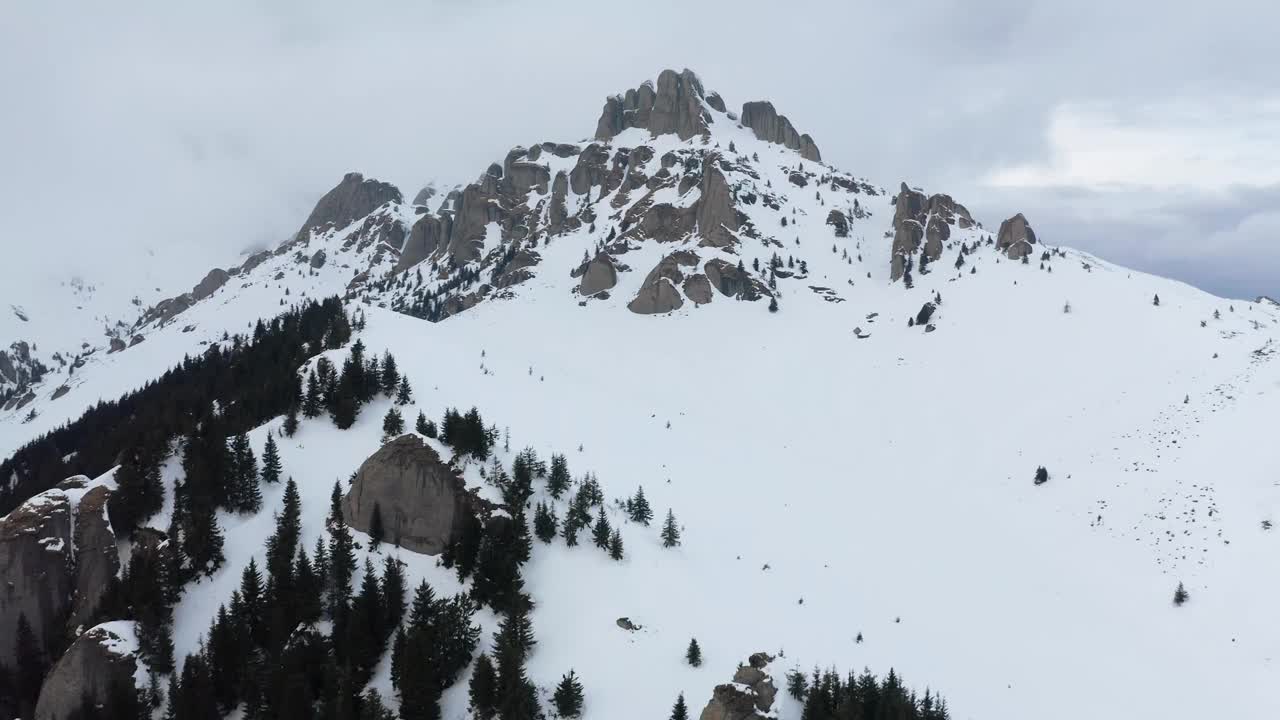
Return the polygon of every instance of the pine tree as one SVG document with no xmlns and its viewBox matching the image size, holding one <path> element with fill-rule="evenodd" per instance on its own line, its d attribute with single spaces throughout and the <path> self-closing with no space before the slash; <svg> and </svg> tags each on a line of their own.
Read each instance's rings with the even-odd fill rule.
<svg viewBox="0 0 1280 720">
<path fill-rule="evenodd" d="M 1034 484 L 1039 485 L 1043 484 L 1049 480 L 1049 475 L 1046 468 L 1042 466 L 1039 466 L 1036 471 L 1034 477 Z"/>
<path fill-rule="evenodd" d="M 554 499 L 559 499 L 564 492 L 569 488 L 570 478 L 566 457 L 562 454 L 552 454 L 550 474 L 547 483 L 547 489 Z"/>
<path fill-rule="evenodd" d="M 369 532 L 371 543 L 371 549 L 376 550 L 379 548 L 384 538 L 384 527 L 380 505 L 376 500 L 372 509 Z"/>
<path fill-rule="evenodd" d="M 653 517 L 653 512 L 644 494 L 642 486 L 637 489 L 635 495 L 629 500 L 629 513 L 632 521 L 648 526 Z"/>
<path fill-rule="evenodd" d="M 1173 601 L 1175 606 L 1181 606 L 1190 598 L 1189 594 L 1185 589 L 1182 583 L 1180 581 L 1174 593 Z"/>
<path fill-rule="evenodd" d="M 285 417 L 282 427 L 284 434 L 288 437 L 293 437 L 296 433 L 299 427 L 298 413 L 296 407 L 291 407 Z"/>
<path fill-rule="evenodd" d="M 394 720 L 395 714 L 385 706 L 379 693 L 375 689 L 371 688 L 365 693 L 362 705 L 359 720 Z"/>
<path fill-rule="evenodd" d="M 677 526 L 673 512 L 669 509 L 661 535 L 664 548 L 671 548 L 680 545 L 680 532 Z"/>
<path fill-rule="evenodd" d="M 689 718 L 687 706 L 684 697 L 683 693 L 680 693 L 674 705 L 670 716 L 670 720 L 688 720 Z"/>
<path fill-rule="evenodd" d="M 19 704 L 23 710 L 20 717 L 34 717 L 35 704 L 48 666 L 40 641 L 36 636 L 25 613 L 19 613 L 14 640 L 15 675 Z"/>
<path fill-rule="evenodd" d="M 384 605 L 383 613 L 388 627 L 393 628 L 398 627 L 406 610 L 406 585 L 401 563 L 389 554 L 384 560 L 381 584 L 381 594 Z"/>
<path fill-rule="evenodd" d="M 803 701 L 806 696 L 808 688 L 808 680 L 806 674 L 798 670 L 793 670 L 786 675 L 788 693 L 798 701 Z"/>
<path fill-rule="evenodd" d="M 415 431 L 419 434 L 425 436 L 430 437 L 427 432 L 428 426 L 427 427 L 428 421 L 425 415 L 422 411 L 419 411 L 415 424 Z"/>
<path fill-rule="evenodd" d="M 388 351 L 383 356 L 381 376 L 381 390 L 387 397 L 391 397 L 396 394 L 398 387 L 402 385 L 402 379 L 398 371 L 395 359 Z M 407 389 L 407 382 L 403 384 Z"/>
<path fill-rule="evenodd" d="M 498 698 L 498 680 L 494 667 L 487 654 L 481 653 L 476 660 L 469 686 L 469 692 L 470 704 L 472 711 L 479 720 L 492 720 L 496 713 Z"/>
<path fill-rule="evenodd" d="M 331 503 L 331 513 L 329 521 L 330 540 L 328 554 L 329 564 L 328 568 L 330 607 L 330 614 L 336 618 L 345 611 L 350 593 L 350 583 L 356 566 L 352 537 L 342 515 L 339 485 L 335 482 Z"/>
<path fill-rule="evenodd" d="M 264 449 L 261 476 L 262 480 L 269 484 L 279 483 L 281 471 L 281 465 L 277 445 L 274 440 L 273 436 L 269 434 Z"/>
<path fill-rule="evenodd" d="M 562 718 L 574 718 L 581 716 L 584 700 L 583 686 L 572 669 L 563 676 L 553 695 L 553 702 L 558 716 Z"/>
<path fill-rule="evenodd" d="M 597 518 L 592 530 L 592 536 L 594 544 L 599 548 L 607 550 L 609 546 L 610 539 L 612 532 L 611 527 L 603 507 L 600 507 L 598 513 Z"/>
<path fill-rule="evenodd" d="M 366 386 L 364 369 L 354 347 L 352 353 L 344 363 L 343 370 L 330 395 L 329 409 L 331 417 L 336 427 L 346 430 L 354 424 L 365 397 L 363 393 Z"/>
<path fill-rule="evenodd" d="M 400 379 L 395 398 L 396 404 L 402 406 L 407 405 L 413 402 L 413 395 L 411 386 L 408 379 L 407 375 L 403 375 Z"/>
<path fill-rule="evenodd" d="M 320 382 L 317 377 L 316 371 L 313 368 L 308 374 L 306 383 L 306 387 L 302 403 L 302 412 L 305 417 L 312 418 L 317 417 L 321 411 L 322 403 L 322 391 Z"/>
<path fill-rule="evenodd" d="M 293 572 L 295 597 L 296 597 L 295 611 L 299 620 L 304 623 L 314 623 L 320 619 L 322 612 L 322 605 L 323 585 L 304 549 L 300 551 Z"/>
<path fill-rule="evenodd" d="M 1158 294 L 1155 294 L 1153 300 L 1153 305 L 1155 306 L 1159 306 L 1160 304 L 1160 300 Z"/>
<path fill-rule="evenodd" d="M 701 650 L 696 638 L 691 639 L 686 652 L 686 659 L 689 665 L 695 667 L 699 667 L 702 662 Z"/>
<path fill-rule="evenodd" d="M 614 529 L 610 537 L 608 551 L 611 558 L 616 561 L 620 561 L 624 558 L 622 538 L 619 530 Z"/>
<path fill-rule="evenodd" d="M 349 623 L 347 627 L 347 656 L 358 672 L 357 685 L 363 685 L 382 654 L 388 634 L 384 610 L 386 606 L 381 595 L 381 589 L 372 562 L 366 557 L 360 588 L 352 603 Z"/>
<path fill-rule="evenodd" d="M 276 515 L 276 529 L 267 541 L 267 572 L 278 591 L 285 591 L 289 588 L 292 571 L 293 559 L 299 543 L 301 528 L 301 503 L 296 484 L 290 477 L 286 482 L 281 512 Z"/>
<path fill-rule="evenodd" d="M 577 535 L 580 526 L 575 520 L 573 514 L 567 512 L 562 528 L 562 533 L 567 547 L 574 547 L 578 544 Z"/>
<path fill-rule="evenodd" d="M 549 543 L 553 540 L 557 533 L 557 519 L 553 509 L 540 501 L 535 510 L 534 526 L 535 534 L 542 542 Z"/>
<path fill-rule="evenodd" d="M 189 523 L 183 532 L 183 552 L 190 562 L 191 573 L 203 573 L 210 576 L 226 561 L 223 551 L 224 540 L 221 529 L 217 521 L 215 511 L 211 503 L 207 502 L 194 503 L 187 513 Z"/>
<path fill-rule="evenodd" d="M 388 409 L 383 421 L 383 441 L 384 443 L 401 435 L 404 431 L 404 424 L 403 419 L 398 409 L 394 406 Z"/>
<path fill-rule="evenodd" d="M 262 500 L 258 484 L 259 482 L 257 462 L 247 436 L 242 433 L 234 436 L 230 450 L 230 460 L 231 476 L 229 480 L 230 494 L 230 501 L 234 510 L 243 513 L 255 513 L 261 508 Z"/>
</svg>

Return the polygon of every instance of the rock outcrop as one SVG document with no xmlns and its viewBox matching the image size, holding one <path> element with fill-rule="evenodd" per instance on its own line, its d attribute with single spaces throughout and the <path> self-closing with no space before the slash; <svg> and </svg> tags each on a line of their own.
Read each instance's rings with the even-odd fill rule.
<svg viewBox="0 0 1280 720">
<path fill-rule="evenodd" d="M 107 515 L 107 502 L 111 495 L 111 489 L 100 485 L 91 489 L 82 496 L 76 510 L 74 528 L 74 538 L 76 577 L 75 593 L 67 625 L 74 633 L 94 616 L 111 580 L 116 577 L 120 569 L 120 560 L 114 532 Z"/>
<path fill-rule="evenodd" d="M 740 220 L 726 179 L 718 166 L 718 157 L 714 155 L 704 156 L 700 198 L 697 202 L 697 229 L 702 238 L 701 245 L 720 248 L 732 245 L 735 239 L 734 233 L 740 228 Z"/>
<path fill-rule="evenodd" d="M 413 200 L 413 205 L 425 206 L 429 205 L 430 201 L 439 193 L 434 183 L 429 183 L 418 191 Z"/>
<path fill-rule="evenodd" d="M 39 381 L 48 369 L 31 355 L 31 347 L 26 341 L 17 341 L 11 343 L 8 350 L 0 350 L 0 390 L 4 390 L 7 385 L 12 393 L 15 388 L 24 388 Z M 4 399 L 4 395 L 0 395 L 0 400 Z"/>
<path fill-rule="evenodd" d="M 997 237 L 997 248 L 1006 253 L 1009 258 L 1017 260 L 1032 253 L 1032 246 L 1037 242 L 1034 231 L 1021 212 L 1002 222 Z"/>
<path fill-rule="evenodd" d="M 371 179 L 366 179 L 359 173 L 352 172 L 345 175 L 342 181 L 321 198 L 297 234 L 297 238 L 306 239 L 312 231 L 331 227 L 342 227 L 371 213 L 386 202 L 400 203 L 403 199 L 401 193 L 395 186 Z"/>
<path fill-rule="evenodd" d="M 832 226 L 836 237 L 841 238 L 847 238 L 849 235 L 850 225 L 849 218 L 841 211 L 833 208 L 829 213 L 825 224 Z"/>
<path fill-rule="evenodd" d="M 725 296 L 746 300 L 753 301 L 770 294 L 767 287 L 755 278 L 743 267 L 739 267 L 719 258 L 713 258 L 705 263 L 705 271 L 709 284 Z"/>
<path fill-rule="evenodd" d="M 950 237 L 952 225 L 962 228 L 969 228 L 975 224 L 968 210 L 946 194 L 935 194 L 928 197 L 902 183 L 899 192 L 894 201 L 895 211 L 893 226 L 894 237 L 891 252 L 891 280 L 897 280 L 903 276 L 912 256 L 923 247 L 923 252 L 929 261 L 937 260 L 941 255 L 945 243 Z"/>
<path fill-rule="evenodd" d="M 220 268 L 214 268 L 192 289 L 191 293 L 192 301 L 197 302 L 210 296 L 225 284 L 229 279 L 230 275 L 224 270 Z"/>
<path fill-rule="evenodd" d="M 52 668 L 40 690 L 34 717 L 38 720 L 64 720 L 80 709 L 85 698 L 96 705 L 106 705 L 114 693 L 136 693 L 135 674 L 138 670 L 136 627 L 132 621 L 115 621 L 96 626 L 79 636 Z"/>
<path fill-rule="evenodd" d="M 821 162 L 821 155 L 813 139 L 808 134 L 799 134 L 785 115 L 779 115 L 771 102 L 765 101 L 753 101 L 744 103 L 740 117 L 741 124 L 752 130 L 756 137 L 763 141 L 783 145 L 788 148 L 799 152 L 804 159 Z"/>
<path fill-rule="evenodd" d="M 690 251 L 678 251 L 663 258 L 646 277 L 636 296 L 628 305 L 628 309 L 637 314 L 659 314 L 673 311 L 683 306 L 683 299 L 677 287 L 686 279 L 682 267 L 697 266 L 698 257 Z"/>
<path fill-rule="evenodd" d="M 607 98 L 597 125 L 595 140 L 608 141 L 627 128 L 645 128 L 654 136 L 672 132 L 682 140 L 708 133 L 711 116 L 705 105 L 705 95 L 701 82 L 693 72 L 687 69 L 679 73 L 668 69 L 660 73 L 656 85 L 647 81 L 634 90 Z"/>
<path fill-rule="evenodd" d="M 20 616 L 25 616 L 42 647 L 49 647 L 63 630 L 75 584 L 73 559 L 71 503 L 66 491 L 51 489 L 29 499 L 0 521 L 0 638 L 15 638 Z M 14 666 L 14 647 L 12 642 L 0 642 L 0 665 Z"/>
<path fill-rule="evenodd" d="M 403 272 L 429 257 L 447 242 L 452 226 L 452 218 L 447 215 L 424 215 L 415 222 L 406 241 L 400 257 L 395 267 L 395 273 Z"/>
<path fill-rule="evenodd" d="M 746 720 L 769 717 L 778 691 L 767 668 L 774 658 L 766 653 L 756 653 L 750 656 L 746 665 L 740 665 L 734 675 L 732 682 L 714 687 L 712 698 L 700 713 L 700 720 Z"/>
<path fill-rule="evenodd" d="M 442 461 L 436 451 L 417 434 L 408 434 L 389 442 L 367 459 L 360 467 L 343 503 L 344 517 L 351 527 L 367 533 L 376 507 L 381 516 L 386 540 L 416 552 L 436 555 L 458 537 L 464 518 L 476 515 L 479 501 L 467 492 L 463 479 L 455 469 Z"/>
</svg>

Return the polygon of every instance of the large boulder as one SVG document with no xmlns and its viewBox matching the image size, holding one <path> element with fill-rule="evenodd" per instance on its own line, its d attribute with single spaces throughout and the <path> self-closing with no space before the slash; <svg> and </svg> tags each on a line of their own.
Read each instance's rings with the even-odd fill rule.
<svg viewBox="0 0 1280 720">
<path fill-rule="evenodd" d="M 120 561 L 115 534 L 107 515 L 107 503 L 112 491 L 107 487 L 100 485 L 91 489 L 82 496 L 76 510 L 74 528 L 74 538 L 76 573 L 76 582 L 71 614 L 66 625 L 75 633 L 94 616 L 110 583 L 117 575 L 120 569 Z"/>
<path fill-rule="evenodd" d="M 139 669 L 138 646 L 135 623 L 131 621 L 113 621 L 96 626 L 79 636 L 51 669 L 41 688 L 35 711 L 35 720 L 65 720 L 82 707 L 85 700 L 97 706 L 107 706 L 114 693 L 136 693 L 135 674 Z"/>
<path fill-rule="evenodd" d="M 475 514 L 478 501 L 467 491 L 461 475 L 451 466 L 441 461 L 437 452 L 420 436 L 409 433 L 389 442 L 367 459 L 361 465 L 343 502 L 344 518 L 351 527 L 368 533 L 376 506 L 381 517 L 386 539 L 410 550 L 427 554 L 438 554 L 457 538 L 464 518 Z"/>
<path fill-rule="evenodd" d="M 359 218 L 366 216 L 386 202 L 402 202 L 402 195 L 395 186 L 363 177 L 359 172 L 346 174 L 342 181 L 321 198 L 298 232 L 298 238 L 306 239 L 312 231 L 331 226 L 340 228 Z"/>
<path fill-rule="evenodd" d="M 782 145 L 798 152 L 805 159 L 817 162 L 821 162 L 821 155 L 813 139 L 808 134 L 800 134 L 793 126 L 786 116 L 779 115 L 771 102 L 765 101 L 754 101 L 744 103 L 740 117 L 741 124 L 752 130 L 756 137 L 764 141 Z"/>
<path fill-rule="evenodd" d="M 575 274 L 580 274 L 579 293 L 584 296 L 591 296 L 612 289 L 617 283 L 617 269 L 613 260 L 607 255 L 602 253 L 584 263 Z"/>
<path fill-rule="evenodd" d="M 1035 234 L 1031 226 L 1021 212 L 1002 222 L 997 237 L 997 248 L 1006 253 L 1009 258 L 1017 260 L 1031 253 L 1033 245 L 1037 242 Z"/>
<path fill-rule="evenodd" d="M 0 638 L 7 640 L 16 637 L 20 616 L 25 616 L 43 649 L 51 647 L 62 634 L 75 584 L 73 560 L 71 502 L 67 493 L 59 489 L 51 489 L 29 499 L 0 521 Z M 14 645 L 12 641 L 0 641 L 0 665 L 14 667 Z"/>
<path fill-rule="evenodd" d="M 681 267 L 696 266 L 699 258 L 690 251 L 678 251 L 663 258 L 646 277 L 636 296 L 628 305 L 628 309 L 637 314 L 658 314 L 670 312 L 683 306 L 683 300 L 677 286 L 686 278 Z"/>
</svg>

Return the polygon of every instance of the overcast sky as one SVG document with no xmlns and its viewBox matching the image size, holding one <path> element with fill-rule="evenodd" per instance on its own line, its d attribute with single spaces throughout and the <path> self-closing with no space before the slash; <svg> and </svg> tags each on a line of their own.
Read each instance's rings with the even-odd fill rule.
<svg viewBox="0 0 1280 720">
<path fill-rule="evenodd" d="M 160 266 L 174 276 L 166 289 L 190 287 L 210 266 L 232 266 L 244 249 L 274 244 L 298 227 L 317 198 L 351 169 L 396 183 L 409 195 L 431 178 L 447 184 L 468 181 L 515 144 L 588 138 L 593 132 L 603 98 L 672 68 L 691 67 L 735 109 L 745 100 L 769 99 L 817 141 L 827 162 L 893 188 L 899 181 L 955 196 L 989 226 L 1021 210 L 1047 242 L 1080 247 L 1122 264 L 1180 278 L 1216 293 L 1240 297 L 1280 293 L 1280 63 L 1274 44 L 1280 10 L 1257 0 L 1036 2 L 1032 0 L 771 2 L 504 2 L 22 3 L 0 0 L 0 279 L 15 300 L 25 286 L 78 274 L 108 284 Z"/>
</svg>

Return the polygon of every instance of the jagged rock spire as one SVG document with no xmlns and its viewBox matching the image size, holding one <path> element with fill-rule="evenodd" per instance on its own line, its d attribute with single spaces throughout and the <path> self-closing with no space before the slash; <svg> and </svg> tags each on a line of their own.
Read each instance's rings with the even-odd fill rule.
<svg viewBox="0 0 1280 720">
<path fill-rule="evenodd" d="M 675 133 L 683 140 L 708 133 L 712 118 L 702 84 L 695 73 L 688 69 L 678 72 L 669 69 L 661 71 L 656 85 L 648 81 L 622 95 L 608 97 L 597 125 L 595 140 L 608 141 L 624 130 L 632 127 L 648 129 L 652 135 Z M 724 103 L 716 95 L 716 100 L 722 108 Z"/>
</svg>

